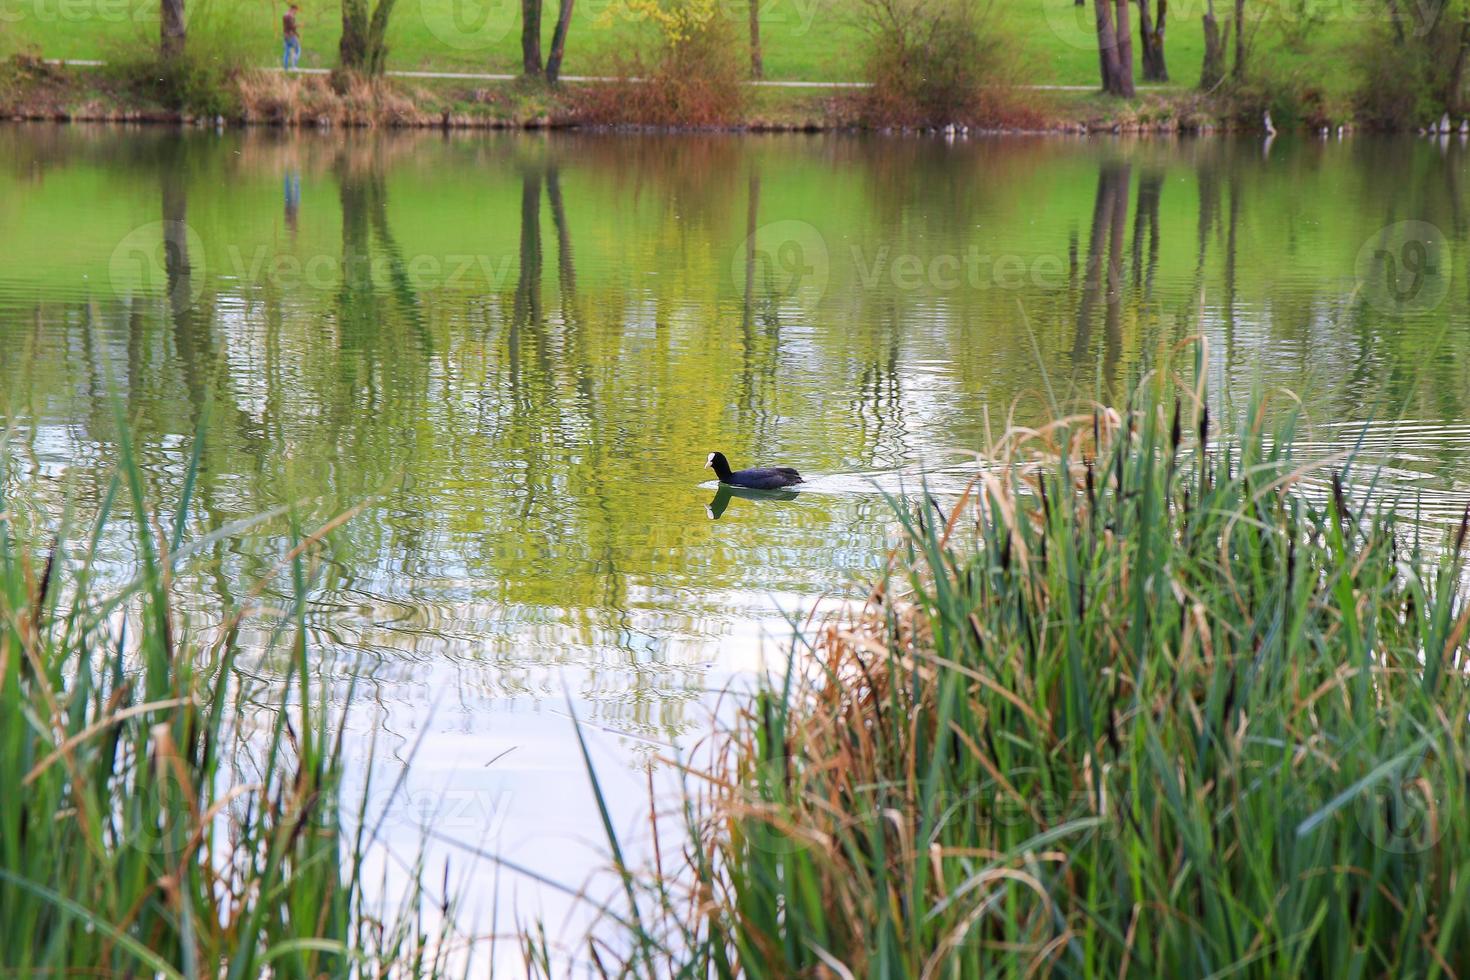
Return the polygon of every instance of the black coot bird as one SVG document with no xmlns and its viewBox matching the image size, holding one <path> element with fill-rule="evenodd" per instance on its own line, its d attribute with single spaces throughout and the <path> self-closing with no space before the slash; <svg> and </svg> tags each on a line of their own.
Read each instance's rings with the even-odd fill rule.
<svg viewBox="0 0 1470 980">
<path fill-rule="evenodd" d="M 720 483 L 742 488 L 760 490 L 776 490 L 804 482 L 797 470 L 789 467 L 763 467 L 732 471 L 725 456 L 719 452 L 710 453 L 706 467 L 714 470 Z"/>
</svg>

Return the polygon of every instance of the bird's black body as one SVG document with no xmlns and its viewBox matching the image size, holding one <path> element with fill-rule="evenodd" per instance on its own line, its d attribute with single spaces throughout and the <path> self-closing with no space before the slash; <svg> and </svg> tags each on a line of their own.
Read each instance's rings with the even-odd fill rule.
<svg viewBox="0 0 1470 980">
<path fill-rule="evenodd" d="M 711 454 L 707 462 L 707 468 L 713 469 L 720 483 L 736 487 L 759 490 L 773 490 L 780 489 L 804 482 L 797 470 L 789 467 L 764 467 L 732 471 L 727 460 L 722 453 L 716 452 Z"/>
</svg>

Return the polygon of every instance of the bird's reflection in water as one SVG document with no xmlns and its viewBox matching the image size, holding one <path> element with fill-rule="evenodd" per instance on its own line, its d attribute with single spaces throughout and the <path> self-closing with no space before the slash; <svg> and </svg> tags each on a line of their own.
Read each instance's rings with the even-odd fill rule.
<svg viewBox="0 0 1470 980">
<path fill-rule="evenodd" d="M 794 500 L 800 496 L 799 492 L 790 490 L 753 490 L 733 487 L 721 484 L 718 488 L 715 495 L 706 508 L 709 519 L 718 520 L 725 512 L 732 498 L 737 497 L 751 500 L 764 501 L 781 500 L 785 501 Z"/>
</svg>

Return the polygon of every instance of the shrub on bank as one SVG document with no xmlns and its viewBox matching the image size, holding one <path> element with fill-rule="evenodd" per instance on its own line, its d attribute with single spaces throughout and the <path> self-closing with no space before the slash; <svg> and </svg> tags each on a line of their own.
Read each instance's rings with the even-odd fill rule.
<svg viewBox="0 0 1470 980">
<path fill-rule="evenodd" d="M 138 99 L 176 112 L 198 116 L 222 116 L 233 118 L 239 114 L 240 106 L 235 84 L 237 71 L 210 58 L 187 54 L 172 58 L 150 57 L 119 62 L 109 70 Z"/>
<path fill-rule="evenodd" d="M 328 730 L 323 694 L 311 682 L 304 615 L 318 535 L 298 538 L 281 566 L 296 585 L 268 656 L 287 666 L 276 695 L 282 706 L 255 729 L 243 732 L 240 719 L 259 715 L 236 664 L 238 618 L 226 624 L 216 644 L 200 644 L 170 590 L 174 569 L 198 547 L 182 540 L 188 494 L 167 524 L 141 504 L 143 478 L 124 437 L 119 481 L 83 534 L 68 526 L 45 534 L 22 526 L 23 501 L 0 499 L 0 801 L 0 974 L 18 976 L 305 977 L 441 974 L 448 950 L 443 933 L 418 921 L 421 894 L 413 887 L 399 908 L 379 909 L 364 891 L 366 836 L 343 833 L 341 744 Z M 132 582 L 115 590 L 98 582 L 96 552 L 119 508 L 130 508 L 138 562 Z"/>
<path fill-rule="evenodd" d="M 1252 131 L 1261 128 L 1265 112 L 1270 111 L 1274 126 L 1283 131 L 1305 128 L 1313 130 L 1349 120 L 1352 114 L 1346 105 L 1333 105 L 1320 86 L 1303 73 L 1278 70 L 1267 64 L 1255 68 L 1245 80 L 1232 85 L 1225 95 L 1236 123 L 1242 128 Z"/>
<path fill-rule="evenodd" d="M 871 86 L 860 99 L 863 122 L 871 126 L 1032 125 L 1040 117 L 1009 83 L 1017 58 L 1017 40 L 999 27 L 991 6 L 952 0 L 862 0 L 868 33 L 866 73 Z"/>
<path fill-rule="evenodd" d="M 1388 130 L 1401 130 L 1415 127 L 1431 119 L 1436 120 L 1445 109 L 1435 98 L 1432 81 L 1433 73 L 1427 52 L 1420 50 L 1405 51 L 1376 30 L 1373 39 L 1354 47 L 1352 54 L 1357 82 L 1353 95 L 1354 115 L 1361 124 L 1374 128 Z"/>
<path fill-rule="evenodd" d="M 1380 129 L 1404 130 L 1435 121 L 1445 112 L 1458 116 L 1470 107 L 1466 91 L 1470 76 L 1470 37 L 1462 14 L 1452 13 L 1445 3 L 1432 0 L 1420 4 L 1386 5 L 1384 18 L 1372 24 L 1365 37 L 1348 51 L 1358 81 L 1353 94 L 1355 113 L 1360 123 Z"/>
<path fill-rule="evenodd" d="M 235 81 L 260 55 L 246 46 L 244 25 L 257 14 L 246 8 L 207 2 L 189 4 L 186 34 L 179 54 L 164 58 L 154 38 L 142 45 L 135 39 L 108 52 L 106 74 L 140 101 L 186 115 L 235 117 L 240 110 Z"/>
<path fill-rule="evenodd" d="M 650 880 L 631 923 L 635 962 L 667 961 L 722 976 L 1205 976 L 1463 975 L 1470 967 L 1470 612 L 1464 590 L 1469 517 L 1445 536 L 1353 486 L 1373 483 L 1347 454 L 1321 466 L 1299 455 L 1294 415 L 1268 422 L 1272 398 L 1258 398 L 1231 433 L 1216 432 L 1205 404 L 1201 366 L 1187 379 L 1157 370 L 1123 412 L 1092 408 L 1007 436 L 960 500 L 893 503 L 901 531 L 888 573 L 859 613 L 830 623 L 794 656 L 789 676 L 758 696 L 732 732 L 729 750 L 688 803 L 694 844 L 683 873 Z"/>
<path fill-rule="evenodd" d="M 736 29 L 715 0 L 616 0 L 602 15 L 604 24 L 620 18 L 642 24 L 643 29 L 629 54 L 617 60 L 613 69 L 619 81 L 579 86 L 571 95 L 578 121 L 592 124 L 715 127 L 741 123 L 747 105 L 746 66 Z"/>
</svg>

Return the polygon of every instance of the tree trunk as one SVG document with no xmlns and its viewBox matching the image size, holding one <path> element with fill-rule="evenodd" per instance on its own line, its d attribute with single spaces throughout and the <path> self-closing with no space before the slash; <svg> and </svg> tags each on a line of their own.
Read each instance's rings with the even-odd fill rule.
<svg viewBox="0 0 1470 980">
<path fill-rule="evenodd" d="M 1244 79 L 1246 70 L 1246 50 L 1244 12 L 1245 0 L 1235 0 L 1234 29 L 1234 63 L 1232 69 L 1232 77 L 1238 82 Z"/>
<path fill-rule="evenodd" d="M 510 327 L 507 337 L 507 376 L 512 404 L 521 404 L 523 396 L 521 380 L 522 360 L 521 348 L 523 332 L 530 332 L 532 341 L 540 349 L 544 343 L 542 300 L 541 296 L 543 255 L 540 223 L 541 173 L 527 169 L 522 176 L 521 221 L 519 248 L 519 271 Z M 526 500 L 527 508 L 533 503 L 529 495 Z"/>
<path fill-rule="evenodd" d="M 747 349 L 749 349 L 749 337 L 753 327 L 754 297 L 756 278 L 756 267 L 755 256 L 760 190 L 760 184 L 758 172 L 752 169 L 748 178 L 747 213 L 744 271 L 744 282 L 742 324 L 742 332 L 747 338 Z"/>
<path fill-rule="evenodd" d="M 1157 18 L 1151 17 L 1150 0 L 1139 0 L 1139 12 L 1140 39 L 1143 59 L 1143 77 L 1145 81 L 1158 82 L 1168 82 L 1168 74 L 1165 59 L 1164 44 L 1167 14 L 1167 0 L 1157 0 Z"/>
<path fill-rule="evenodd" d="M 759 8 L 760 0 L 748 0 L 749 32 L 751 71 L 751 77 L 756 80 L 763 79 L 763 64 L 760 35 L 759 14 Z"/>
<path fill-rule="evenodd" d="M 1386 0 L 1388 9 L 1390 22 L 1394 30 L 1395 38 L 1398 44 L 1403 45 L 1406 39 L 1402 16 L 1396 0 Z"/>
<path fill-rule="evenodd" d="M 1464 89 L 1467 61 L 1470 57 L 1470 10 L 1465 10 L 1462 15 L 1456 48 L 1455 59 L 1448 78 L 1444 98 L 1445 110 L 1457 116 L 1465 111 L 1466 104 Z"/>
<path fill-rule="evenodd" d="M 570 20 L 573 10 L 574 0 L 560 0 L 558 18 L 554 29 L 550 53 L 546 61 L 545 74 L 549 83 L 554 84 L 558 82 Z"/>
<path fill-rule="evenodd" d="M 1135 204 L 1132 247 L 1132 281 L 1134 286 L 1140 289 L 1140 297 L 1145 300 L 1151 298 L 1160 255 L 1160 203 L 1164 179 L 1160 171 L 1145 170 L 1140 176 Z M 1147 251 L 1145 256 L 1144 241 L 1147 237 Z"/>
<path fill-rule="evenodd" d="M 343 69 L 375 76 L 382 74 L 386 67 L 387 46 L 386 41 L 387 29 L 395 0 L 379 0 L 375 7 L 369 8 L 369 0 L 342 0 L 342 32 L 339 44 L 339 62 Z"/>
<path fill-rule="evenodd" d="M 554 164 L 546 169 L 546 189 L 558 245 L 558 284 L 563 304 L 575 297 L 576 289 L 576 277 L 569 229 L 566 219 L 564 202 L 560 187 L 558 167 Z"/>
<path fill-rule="evenodd" d="M 377 347 L 381 322 L 372 275 L 371 230 L 370 213 L 375 205 L 382 203 L 381 197 L 374 201 L 375 180 L 344 153 L 338 160 L 339 202 L 341 217 L 341 255 L 336 307 L 338 343 L 344 348 L 369 352 Z"/>
<path fill-rule="evenodd" d="M 1122 163 L 1117 180 L 1119 184 L 1111 212 L 1107 285 L 1104 321 L 1104 346 L 1102 362 L 1102 381 L 1109 396 L 1115 395 L 1117 370 L 1123 345 L 1123 304 L 1124 252 L 1131 181 L 1131 165 Z"/>
<path fill-rule="evenodd" d="M 1090 356 L 1094 324 L 1094 312 L 1098 299 L 1103 293 L 1102 272 L 1107 246 L 1107 231 L 1117 192 L 1114 176 L 1117 164 L 1104 164 L 1100 170 L 1094 203 L 1089 244 L 1082 288 L 1075 319 L 1073 348 L 1071 354 L 1075 367 L 1082 367 Z"/>
<path fill-rule="evenodd" d="M 1130 22 L 1130 0 L 1115 0 L 1116 20 L 1115 31 L 1118 54 L 1119 77 L 1117 94 L 1130 98 L 1135 95 L 1132 48 L 1132 38 Z"/>
<path fill-rule="evenodd" d="M 1131 166 L 1114 162 L 1104 164 L 1100 167 L 1084 282 L 1076 316 L 1072 357 L 1075 364 L 1080 366 L 1093 359 L 1091 348 L 1098 300 L 1104 303 L 1103 323 L 1105 330 L 1102 370 L 1104 389 L 1111 393 L 1122 346 L 1122 305 L 1125 238 L 1131 181 Z"/>
<path fill-rule="evenodd" d="M 543 74 L 543 66 L 540 41 L 541 19 L 541 0 L 521 0 L 522 18 L 522 32 L 521 41 L 523 64 L 523 75 L 528 78 L 540 78 Z"/>
<path fill-rule="evenodd" d="M 187 199 L 185 185 L 181 174 L 171 173 L 164 177 L 162 189 L 164 264 L 170 314 L 175 327 L 192 337 L 192 308 L 194 299 L 192 284 L 192 263 L 189 248 L 189 227 L 187 223 Z"/>
<path fill-rule="evenodd" d="M 160 52 L 163 59 L 172 60 L 182 55 L 184 51 L 186 35 L 184 0 L 161 0 L 160 17 Z"/>
<path fill-rule="evenodd" d="M 1224 77 L 1224 44 L 1221 37 L 1219 25 L 1211 1 L 1203 15 L 1204 53 L 1200 84 L 1201 89 L 1210 90 L 1218 86 Z"/>
<path fill-rule="evenodd" d="M 339 43 L 339 63 L 344 70 L 358 70 L 363 58 L 361 39 L 357 29 L 357 0 L 342 0 L 341 12 L 342 18 L 342 27 Z"/>
<path fill-rule="evenodd" d="M 1118 60 L 1118 50 L 1116 33 L 1114 28 L 1110 0 L 1094 0 L 1100 64 L 1102 90 L 1109 94 L 1119 94 L 1117 88 L 1121 72 Z"/>
<path fill-rule="evenodd" d="M 387 30 L 395 0 L 377 0 L 377 4 L 373 11 L 368 31 L 368 56 L 366 68 L 369 75 L 381 76 L 386 71 L 387 41 Z"/>
</svg>

